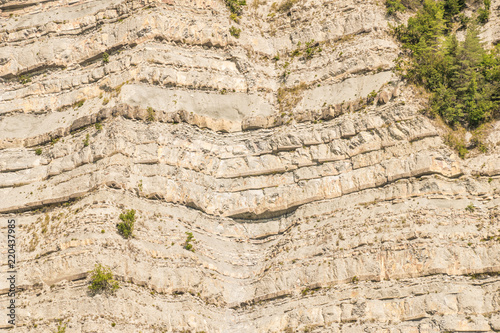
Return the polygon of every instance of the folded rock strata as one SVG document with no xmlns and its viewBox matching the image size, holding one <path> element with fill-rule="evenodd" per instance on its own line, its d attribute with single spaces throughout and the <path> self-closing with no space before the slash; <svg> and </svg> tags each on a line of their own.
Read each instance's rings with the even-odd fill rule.
<svg viewBox="0 0 500 333">
<path fill-rule="evenodd" d="M 400 50 L 390 33 L 383 3 L 351 0 L 333 1 L 299 0 L 284 14 L 263 1 L 248 2 L 240 22 L 241 38 L 231 37 L 229 12 L 222 0 L 0 1 L 0 216 L 17 219 L 18 283 L 16 332 L 53 332 L 62 322 L 70 332 L 500 332 L 500 123 L 493 123 L 486 139 L 490 151 L 462 160 L 445 142 L 441 125 L 421 113 L 426 104 L 419 91 L 393 73 L 394 61 Z M 110 267 L 121 286 L 116 295 L 88 294 L 89 273 L 97 262 Z M 138 211 L 133 238 L 126 240 L 116 232 L 120 214 L 129 208 Z M 494 10 L 482 33 L 487 43 L 498 43 L 498 10 Z M 322 48 L 311 57 L 291 55 L 300 43 Z M 8 286 L 4 279 L 0 285 L 0 304 L 8 304 Z M 193 233 L 193 251 L 185 250 L 186 232 Z"/>
</svg>

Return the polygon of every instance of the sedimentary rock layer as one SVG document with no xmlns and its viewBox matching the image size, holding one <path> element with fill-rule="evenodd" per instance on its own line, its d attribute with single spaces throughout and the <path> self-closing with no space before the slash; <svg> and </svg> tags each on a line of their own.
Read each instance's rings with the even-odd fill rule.
<svg viewBox="0 0 500 333">
<path fill-rule="evenodd" d="M 0 216 L 17 219 L 18 283 L 16 332 L 52 332 L 63 326 L 69 332 L 500 332 L 500 123 L 492 123 L 484 139 L 489 151 L 462 160 L 445 142 L 443 125 L 424 114 L 425 95 L 392 72 L 399 47 L 390 34 L 384 4 L 373 1 L 296 1 L 289 11 L 278 11 L 279 3 L 249 2 L 238 24 L 231 20 L 223 0 L 0 1 Z M 114 295 L 89 293 L 89 273 L 97 262 L 110 267 L 121 287 Z M 129 209 L 137 210 L 134 237 L 126 240 L 116 231 L 120 213 Z M 494 10 L 482 33 L 488 43 L 498 41 L 498 11 Z M 5 279 L 0 285 L 1 307 L 9 301 Z M 193 233 L 193 252 L 185 248 L 187 233 Z M 242 29 L 239 40 L 228 32 L 232 25 Z"/>
</svg>

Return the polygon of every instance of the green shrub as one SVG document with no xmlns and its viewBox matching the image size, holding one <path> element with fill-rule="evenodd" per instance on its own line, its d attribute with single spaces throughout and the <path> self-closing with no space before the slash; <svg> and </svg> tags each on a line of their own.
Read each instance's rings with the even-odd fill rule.
<svg viewBox="0 0 500 333">
<path fill-rule="evenodd" d="M 386 10 L 388 15 L 392 15 L 396 13 L 397 12 L 404 12 L 406 9 L 406 7 L 402 4 L 400 0 L 386 0 Z"/>
<path fill-rule="evenodd" d="M 465 0 L 445 0 L 444 3 L 443 7 L 444 11 L 444 16 L 447 20 L 448 21 L 452 21 L 454 17 L 460 13 L 466 6 Z"/>
<path fill-rule="evenodd" d="M 488 22 L 489 18 L 491 4 L 491 0 L 485 0 L 483 1 L 484 5 L 484 8 L 479 8 L 478 11 L 478 21 L 483 24 L 487 22 Z"/>
<path fill-rule="evenodd" d="M 194 252 L 194 250 L 193 245 L 189 242 L 194 241 L 194 237 L 192 233 L 193 232 L 186 232 L 187 237 L 185 242 L 184 245 L 184 249 Z"/>
<path fill-rule="evenodd" d="M 42 149 L 41 148 L 37 148 L 35 151 L 36 156 L 37 155 L 41 155 L 42 153 Z"/>
<path fill-rule="evenodd" d="M 118 231 L 123 237 L 127 239 L 133 236 L 133 232 L 135 220 L 135 215 L 136 211 L 134 209 L 130 209 L 132 210 L 129 210 L 124 213 L 120 214 L 119 218 L 123 221 L 119 223 L 118 222 L 117 227 Z"/>
<path fill-rule="evenodd" d="M 229 30 L 230 33 L 233 37 L 238 38 L 240 37 L 241 29 L 237 28 L 233 26 L 231 26 Z"/>
<path fill-rule="evenodd" d="M 479 22 L 483 24 L 487 23 L 489 19 L 489 15 L 490 13 L 489 9 L 483 8 L 479 8 L 477 14 L 478 12 L 478 17 L 477 17 Z"/>
<path fill-rule="evenodd" d="M 240 16 L 236 15 L 238 14 L 232 13 L 230 15 L 230 19 L 237 23 L 241 22 L 240 21 Z"/>
<path fill-rule="evenodd" d="M 109 63 L 109 54 L 106 52 L 103 53 L 103 57 L 102 59 L 103 63 Z"/>
<path fill-rule="evenodd" d="M 96 122 L 95 125 L 95 129 L 99 131 L 103 130 L 101 129 L 103 128 L 101 123 L 100 122 Z"/>
<path fill-rule="evenodd" d="M 242 14 L 243 8 L 246 4 L 246 0 L 225 0 L 225 3 L 228 8 L 232 14 L 239 16 Z"/>
<path fill-rule="evenodd" d="M 100 264 L 96 264 L 94 270 L 88 273 L 91 273 L 90 279 L 90 283 L 89 288 L 92 293 L 106 292 L 110 293 L 114 293 L 119 287 L 118 282 L 114 280 L 114 278 L 110 268 Z"/>
</svg>

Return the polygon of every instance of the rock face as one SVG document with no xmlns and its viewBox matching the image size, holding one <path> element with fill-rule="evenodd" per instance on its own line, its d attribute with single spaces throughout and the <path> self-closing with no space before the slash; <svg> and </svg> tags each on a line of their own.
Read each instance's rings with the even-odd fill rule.
<svg viewBox="0 0 500 333">
<path fill-rule="evenodd" d="M 267 1 L 248 2 L 239 25 L 232 21 L 223 0 L 146 0 L 0 1 L 0 213 L 2 221 L 17 218 L 18 287 L 16 332 L 52 332 L 63 326 L 70 332 L 500 332 L 500 123 L 493 123 L 485 140 L 490 150 L 463 160 L 444 143 L 442 126 L 420 113 L 426 106 L 418 91 L 400 80 L 392 71 L 399 47 L 390 35 L 383 3 L 374 1 L 297 0 L 288 12 Z M 110 267 L 122 287 L 114 295 L 88 294 L 89 272 L 97 262 Z M 133 238 L 125 239 L 116 232 L 120 213 L 132 208 L 138 212 Z M 482 34 L 489 43 L 498 42 L 500 0 L 493 0 L 491 17 Z M 2 277 L 0 301 L 4 310 L 9 300 L 7 282 Z M 186 232 L 194 234 L 193 251 L 185 250 Z M 242 29 L 239 40 L 229 34 L 231 25 Z M 6 235 L 6 222 L 2 222 L 2 235 Z"/>
</svg>

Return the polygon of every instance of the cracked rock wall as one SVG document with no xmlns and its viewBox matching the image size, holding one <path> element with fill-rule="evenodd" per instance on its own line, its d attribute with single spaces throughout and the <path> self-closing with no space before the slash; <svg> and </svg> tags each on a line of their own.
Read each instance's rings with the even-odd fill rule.
<svg viewBox="0 0 500 333">
<path fill-rule="evenodd" d="M 239 26 L 242 30 L 239 40 L 229 34 L 229 13 L 222 0 L 86 0 L 0 1 L 0 214 L 3 221 L 14 216 L 18 221 L 18 320 L 15 332 L 55 332 L 60 319 L 71 332 L 500 332 L 500 122 L 492 123 L 485 138 L 490 150 L 463 160 L 443 142 L 444 126 L 422 114 L 426 98 L 392 73 L 399 46 L 390 35 L 384 5 L 376 1 L 298 0 L 288 13 L 275 12 L 271 2 L 248 2 Z M 121 286 L 114 296 L 88 294 L 88 273 L 97 262 L 110 266 Z M 129 208 L 138 211 L 134 238 L 125 240 L 116 231 L 120 213 Z M 500 42 L 498 0 L 493 1 L 490 21 L 481 34 L 489 45 Z M 187 231 L 194 233 L 193 252 L 183 249 Z M 8 304 L 7 285 L 0 283 L 0 304 Z M 313 56 L 306 56 L 308 44 L 314 48 Z"/>
</svg>

